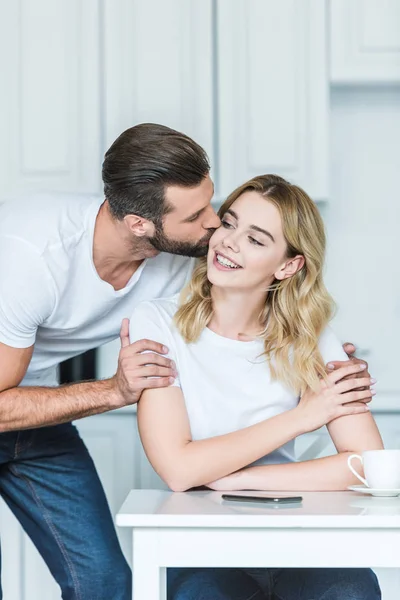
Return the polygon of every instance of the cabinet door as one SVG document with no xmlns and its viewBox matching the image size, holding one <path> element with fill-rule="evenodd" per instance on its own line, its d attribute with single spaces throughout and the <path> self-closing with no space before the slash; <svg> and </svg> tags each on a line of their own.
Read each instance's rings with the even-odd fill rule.
<svg viewBox="0 0 400 600">
<path fill-rule="evenodd" d="M 396 0 L 330 0 L 331 78 L 333 83 L 400 83 L 400 3 Z"/>
<path fill-rule="evenodd" d="M 1 579 L 4 600 L 25 600 L 24 592 L 23 567 L 23 532 L 18 522 L 3 500 L 0 497 L 0 521 L 1 543 Z"/>
<path fill-rule="evenodd" d="M 143 3 L 130 0 L 104 0 L 105 111 L 106 145 L 110 144 L 123 130 L 140 122 L 157 122 L 182 131 L 191 136 L 205 148 L 213 163 L 213 88 L 212 65 L 212 0 L 147 0 Z"/>
<path fill-rule="evenodd" d="M 93 458 L 108 499 L 112 515 L 116 514 L 131 489 L 137 487 L 137 477 L 139 461 L 137 446 L 136 420 L 134 414 L 125 413 L 121 414 L 117 412 L 90 417 L 75 422 Z M 4 598 L 12 600 L 61 600 L 60 591 L 44 562 L 31 541 L 23 531 L 15 518 L 2 502 L 0 508 Z M 131 535 L 127 529 L 122 528 L 117 531 L 126 558 L 131 564 Z"/>
<path fill-rule="evenodd" d="M 327 157 L 328 145 L 327 133 L 328 115 L 328 77 L 326 69 L 325 3 L 311 0 L 280 0 L 218 0 L 217 7 L 218 80 L 218 160 L 220 175 L 218 182 L 218 192 L 223 198 L 239 184 L 256 175 L 274 172 L 302 186 L 315 200 L 328 197 Z"/>
<path fill-rule="evenodd" d="M 2 183 L 1 198 L 27 192 L 46 190 L 95 193 L 101 189 L 100 168 L 101 164 L 100 143 L 101 139 L 99 77 L 100 44 L 99 11 L 100 0 L 43 0 L 12 2 L 0 0 L 0 68 L 3 92 L 0 96 L 0 178 Z"/>
</svg>

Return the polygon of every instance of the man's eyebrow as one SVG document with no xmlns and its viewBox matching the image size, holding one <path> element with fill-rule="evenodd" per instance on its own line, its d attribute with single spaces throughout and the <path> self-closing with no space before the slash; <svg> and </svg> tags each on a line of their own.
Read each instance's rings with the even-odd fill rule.
<svg viewBox="0 0 400 600">
<path fill-rule="evenodd" d="M 251 229 L 264 234 L 267 235 L 275 244 L 275 240 L 271 233 L 266 230 L 259 227 L 255 225 L 251 225 L 250 228 Z M 225 214 L 227 213 L 234 217 L 237 221 L 238 219 L 238 215 L 232 209 L 228 209 Z"/>
</svg>

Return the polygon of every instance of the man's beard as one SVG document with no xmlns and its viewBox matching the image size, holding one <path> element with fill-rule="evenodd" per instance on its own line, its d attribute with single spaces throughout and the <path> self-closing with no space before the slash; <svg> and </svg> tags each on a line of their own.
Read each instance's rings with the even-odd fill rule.
<svg viewBox="0 0 400 600">
<path fill-rule="evenodd" d="M 164 232 L 162 226 L 156 225 L 154 236 L 148 238 L 148 240 L 153 247 L 160 252 L 163 252 L 191 257 L 201 257 L 206 255 L 208 251 L 208 243 L 215 229 L 211 230 L 200 240 L 195 243 L 175 240 L 167 237 Z"/>
</svg>

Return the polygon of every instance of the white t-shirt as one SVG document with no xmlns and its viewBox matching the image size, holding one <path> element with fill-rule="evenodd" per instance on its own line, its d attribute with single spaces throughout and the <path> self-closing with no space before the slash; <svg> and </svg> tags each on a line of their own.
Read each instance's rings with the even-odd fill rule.
<svg viewBox="0 0 400 600">
<path fill-rule="evenodd" d="M 172 297 L 144 302 L 137 306 L 133 312 L 130 329 L 130 342 L 147 337 L 164 344 L 169 348 L 169 355 L 176 363 L 179 377 L 173 385 L 181 387 L 184 397 L 193 440 L 200 440 L 229 433 L 255 424 L 291 409 L 298 404 L 299 398 L 282 384 L 271 380 L 268 364 L 264 357 L 260 356 L 264 349 L 263 342 L 259 340 L 245 342 L 222 337 L 206 327 L 196 343 L 186 344 L 173 322 L 173 317 L 177 310 L 179 298 L 176 294 Z M 319 347 L 325 363 L 334 360 L 348 360 L 341 344 L 329 327 L 320 336 Z M 276 464 L 295 460 L 294 441 L 291 441 L 254 464 Z"/>
<path fill-rule="evenodd" d="M 93 262 L 93 238 L 95 222 L 102 199 L 84 196 L 44 195 L 33 198 L 7 202 L 0 206 L 0 342 L 16 348 L 24 348 L 35 344 L 32 359 L 22 385 L 57 385 L 57 366 L 60 362 L 110 341 L 118 336 L 122 319 L 130 316 L 135 305 L 144 300 L 177 293 L 182 289 L 192 271 L 195 259 L 162 253 L 143 262 L 124 288 L 118 291 L 99 277 Z"/>
</svg>

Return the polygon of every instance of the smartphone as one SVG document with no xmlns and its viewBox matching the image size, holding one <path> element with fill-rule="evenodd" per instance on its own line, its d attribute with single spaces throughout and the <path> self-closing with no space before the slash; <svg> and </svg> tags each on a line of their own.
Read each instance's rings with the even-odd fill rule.
<svg viewBox="0 0 400 600">
<path fill-rule="evenodd" d="M 293 503 L 299 503 L 304 499 L 300 496 L 290 497 L 276 497 L 258 496 L 254 496 L 234 494 L 222 494 L 222 499 L 228 501 L 251 502 L 258 502 L 277 505 Z"/>
</svg>

